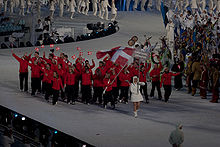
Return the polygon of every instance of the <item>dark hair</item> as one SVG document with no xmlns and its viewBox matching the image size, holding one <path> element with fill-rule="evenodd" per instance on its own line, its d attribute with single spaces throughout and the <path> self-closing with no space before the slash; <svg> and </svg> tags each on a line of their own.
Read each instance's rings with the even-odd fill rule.
<svg viewBox="0 0 220 147">
<path fill-rule="evenodd" d="M 36 51 L 35 53 L 39 55 L 39 52 Z"/>
</svg>

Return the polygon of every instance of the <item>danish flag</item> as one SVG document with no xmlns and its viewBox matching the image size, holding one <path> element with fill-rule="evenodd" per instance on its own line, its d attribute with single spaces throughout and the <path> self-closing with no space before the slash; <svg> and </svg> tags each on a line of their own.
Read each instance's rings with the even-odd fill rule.
<svg viewBox="0 0 220 147">
<path fill-rule="evenodd" d="M 39 48 L 35 48 L 35 51 L 38 52 L 39 52 Z"/>
<path fill-rule="evenodd" d="M 74 55 L 73 54 L 72 59 L 75 59 L 77 57 Z"/>
<path fill-rule="evenodd" d="M 56 51 L 60 50 L 60 47 L 56 47 Z"/>
<path fill-rule="evenodd" d="M 83 52 L 79 52 L 79 56 L 83 56 Z"/>
<path fill-rule="evenodd" d="M 41 48 L 44 48 L 44 45 L 41 45 Z"/>
<path fill-rule="evenodd" d="M 79 47 L 77 47 L 77 50 L 80 51 L 82 49 Z"/>
<path fill-rule="evenodd" d="M 54 46 L 54 44 L 50 44 L 50 47 L 53 48 Z"/>
<path fill-rule="evenodd" d="M 122 66 L 124 66 L 131 58 L 132 60 L 132 56 L 135 50 L 136 49 L 125 47 L 118 46 L 120 47 L 116 47 L 108 51 L 98 51 L 96 54 L 97 59 L 99 59 L 103 57 L 107 54 L 109 54 L 111 58 L 111 61 Z"/>
<path fill-rule="evenodd" d="M 92 52 L 90 51 L 88 51 L 88 55 L 92 55 Z"/>
</svg>

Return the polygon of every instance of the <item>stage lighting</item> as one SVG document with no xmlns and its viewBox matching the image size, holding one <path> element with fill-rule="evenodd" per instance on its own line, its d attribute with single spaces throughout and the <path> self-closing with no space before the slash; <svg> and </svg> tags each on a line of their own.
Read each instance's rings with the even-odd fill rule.
<svg viewBox="0 0 220 147">
<path fill-rule="evenodd" d="M 59 132 L 57 131 L 55 129 L 54 134 L 57 134 Z"/>
<path fill-rule="evenodd" d="M 15 119 L 17 116 L 18 118 L 18 114 L 14 114 Z"/>
<path fill-rule="evenodd" d="M 109 23 L 108 25 L 109 27 L 113 26 L 113 23 Z"/>
<path fill-rule="evenodd" d="M 24 117 L 20 118 L 24 121 L 26 118 Z"/>
</svg>

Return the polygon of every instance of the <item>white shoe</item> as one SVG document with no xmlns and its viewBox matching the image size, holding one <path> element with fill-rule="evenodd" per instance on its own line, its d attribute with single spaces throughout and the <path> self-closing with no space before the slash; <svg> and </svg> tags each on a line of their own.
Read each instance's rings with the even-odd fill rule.
<svg viewBox="0 0 220 147">
<path fill-rule="evenodd" d="M 134 111 L 134 117 L 137 118 L 138 114 L 137 116 L 137 111 Z"/>
</svg>

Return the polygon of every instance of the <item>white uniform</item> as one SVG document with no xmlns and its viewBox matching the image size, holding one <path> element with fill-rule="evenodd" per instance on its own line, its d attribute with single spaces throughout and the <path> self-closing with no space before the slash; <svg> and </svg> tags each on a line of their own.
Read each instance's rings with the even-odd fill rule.
<svg viewBox="0 0 220 147">
<path fill-rule="evenodd" d="M 14 6 L 15 2 L 14 0 L 10 0 L 10 14 L 13 14 L 14 10 Z"/>
<path fill-rule="evenodd" d="M 167 24 L 166 28 L 168 41 L 170 42 L 174 42 L 174 28 L 175 26 L 173 22 L 171 22 Z"/>
<path fill-rule="evenodd" d="M 126 3 L 126 10 L 129 11 L 129 8 L 131 0 L 127 0 Z"/>
<path fill-rule="evenodd" d="M 139 85 L 137 84 L 132 83 L 130 86 L 131 96 L 131 102 L 138 102 L 143 101 L 143 96 L 141 94 L 140 89 L 140 85 L 145 85 L 145 83 L 143 82 L 139 82 Z"/>
<path fill-rule="evenodd" d="M 217 11 L 219 14 L 220 10 L 220 0 L 218 0 L 217 3 Z"/>
<path fill-rule="evenodd" d="M 71 0 L 69 4 L 71 5 L 69 5 L 70 7 L 71 17 L 69 18 L 73 19 L 73 16 L 75 12 L 76 4 L 75 0 Z"/>
<path fill-rule="evenodd" d="M 201 3 L 202 4 L 201 9 L 202 7 L 202 11 L 205 10 L 206 6 L 206 0 L 201 0 L 200 4 Z"/>
<path fill-rule="evenodd" d="M 117 15 L 117 8 L 115 7 L 115 3 L 116 2 L 112 1 L 111 11 L 112 17 L 111 21 L 114 21 L 116 19 Z"/>
<path fill-rule="evenodd" d="M 85 15 L 88 15 L 89 7 L 89 2 L 90 4 L 89 0 L 85 0 L 85 12 L 84 10 Z"/>
<path fill-rule="evenodd" d="M 55 2 L 56 1 L 52 0 L 50 2 L 50 10 L 51 14 L 50 15 L 51 19 L 53 19 L 55 8 Z"/>
<path fill-rule="evenodd" d="M 191 8 L 193 9 L 197 9 L 198 8 L 197 4 L 197 0 L 192 0 L 191 3 Z"/>
<path fill-rule="evenodd" d="M 24 16 L 24 12 L 25 4 L 24 0 L 20 0 L 20 13 L 19 11 L 20 15 Z"/>
<path fill-rule="evenodd" d="M 92 0 L 93 6 L 93 15 L 96 16 L 97 12 L 97 5 L 98 1 L 96 0 Z"/>
<path fill-rule="evenodd" d="M 181 0 L 177 0 L 176 3 L 175 9 L 178 9 L 181 13 L 183 10 L 183 2 L 185 1 Z"/>
<path fill-rule="evenodd" d="M 63 11 L 64 7 L 64 0 L 59 0 L 59 9 L 60 7 L 59 13 L 59 17 L 63 17 L 63 13 L 64 9 Z"/>
<path fill-rule="evenodd" d="M 71 0 L 69 4 L 70 6 L 70 11 L 71 13 L 75 13 L 76 4 L 75 0 Z"/>
<path fill-rule="evenodd" d="M 146 3 L 146 0 L 141 0 L 141 11 L 145 11 L 145 8 L 144 7 Z M 150 7 L 152 7 L 152 4 L 150 4 L 150 1 L 148 2 L 148 7 L 150 8 Z M 151 3 L 152 3 L 152 0 L 151 0 Z M 150 6 L 151 5 L 151 6 Z"/>
<path fill-rule="evenodd" d="M 109 2 L 108 4 L 108 0 L 105 0 L 101 2 L 102 8 L 102 12 L 103 10 L 101 18 L 107 20 L 108 20 L 108 7 L 110 7 Z M 105 17 L 104 18 L 104 16 L 105 16 Z"/>
</svg>

